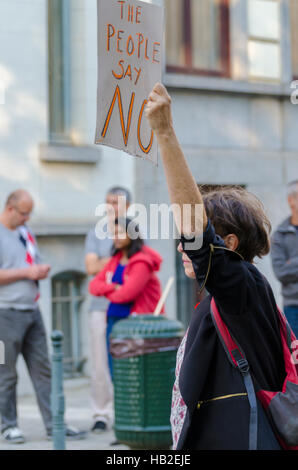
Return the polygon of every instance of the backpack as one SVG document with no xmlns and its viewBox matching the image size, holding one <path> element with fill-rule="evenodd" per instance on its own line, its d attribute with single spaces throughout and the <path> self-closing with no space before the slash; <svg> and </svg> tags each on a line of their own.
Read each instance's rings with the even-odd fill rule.
<svg viewBox="0 0 298 470">
<path fill-rule="evenodd" d="M 239 370 L 242 375 L 246 389 L 250 407 L 249 442 L 249 450 L 257 450 L 257 433 L 258 427 L 257 404 L 257 398 L 265 410 L 277 439 L 284 450 L 298 450 L 298 355 L 296 350 L 296 358 L 291 348 L 298 346 L 298 342 L 286 319 L 285 315 L 278 309 L 280 322 L 280 331 L 285 365 L 286 377 L 281 391 L 275 392 L 264 390 L 255 391 L 253 380 L 250 371 L 248 362 L 242 349 L 231 335 L 226 325 L 222 320 L 214 299 L 212 297 L 211 304 L 211 315 L 214 325 L 231 365 Z"/>
</svg>

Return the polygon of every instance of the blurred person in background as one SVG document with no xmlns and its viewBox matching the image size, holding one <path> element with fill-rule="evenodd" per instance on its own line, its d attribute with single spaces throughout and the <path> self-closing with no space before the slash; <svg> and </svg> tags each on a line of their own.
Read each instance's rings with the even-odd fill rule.
<svg viewBox="0 0 298 470">
<path fill-rule="evenodd" d="M 108 367 L 108 361 L 106 347 L 106 313 L 109 303 L 109 301 L 103 297 L 92 296 L 89 311 L 89 320 L 91 344 L 91 360 L 92 364 L 91 375 L 91 398 L 92 416 L 93 422 L 91 430 L 95 433 L 100 433 L 112 427 L 114 416 L 113 389 Z M 86 271 L 88 275 L 94 277 L 103 270 L 110 259 L 113 246 L 113 240 L 111 237 L 113 230 L 115 218 L 119 216 L 125 216 L 131 202 L 131 196 L 129 191 L 125 188 L 118 186 L 110 188 L 106 195 L 106 211 L 108 222 L 108 226 L 102 227 L 106 232 L 110 231 L 110 236 L 98 238 L 95 228 L 91 229 L 87 235 L 85 243 L 85 261 Z"/>
<path fill-rule="evenodd" d="M 298 338 L 298 180 L 288 183 L 287 201 L 292 214 L 284 220 L 273 234 L 271 242 L 271 248 L 272 264 L 275 275 L 280 282 L 282 287 L 282 291 L 284 312 L 288 321 L 291 326 L 296 337 Z"/>
<path fill-rule="evenodd" d="M 37 400 L 48 437 L 52 436 L 52 419 L 50 402 L 51 390 L 51 369 L 48 354 L 46 332 L 38 304 L 39 296 L 39 281 L 47 278 L 51 266 L 42 263 L 35 238 L 27 224 L 34 206 L 33 199 L 27 191 L 21 189 L 11 193 L 8 197 L 3 211 L 0 215 L 0 339 L 5 343 L 5 364 L 0 366 L 0 397 L 1 429 L 3 439 L 8 443 L 17 444 L 25 442 L 25 438 L 22 432 L 18 427 L 16 397 L 17 376 L 16 365 L 18 357 L 22 353 L 35 390 Z M 65 432 L 67 438 L 80 439 L 85 437 L 85 433 L 78 431 L 74 428 L 66 427 Z"/>
<path fill-rule="evenodd" d="M 113 255 L 111 259 L 100 273 L 94 278 L 89 287 L 91 294 L 101 297 L 106 297 L 110 302 L 107 313 L 107 346 L 110 374 L 113 379 L 112 358 L 110 352 L 110 334 L 115 323 L 131 314 L 152 314 L 156 307 L 161 296 L 161 287 L 160 282 L 156 274 L 159 270 L 162 262 L 162 257 L 156 251 L 149 247 L 145 246 L 137 225 L 129 218 L 120 218 L 115 220 L 115 233 Z"/>
</svg>

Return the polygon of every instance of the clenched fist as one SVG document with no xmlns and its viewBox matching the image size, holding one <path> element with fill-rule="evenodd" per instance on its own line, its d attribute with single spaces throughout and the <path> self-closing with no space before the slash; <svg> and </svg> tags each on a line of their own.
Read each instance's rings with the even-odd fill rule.
<svg viewBox="0 0 298 470">
<path fill-rule="evenodd" d="M 145 114 L 153 131 L 157 134 L 161 134 L 171 130 L 173 124 L 172 120 L 171 105 L 171 99 L 165 87 L 161 84 L 157 83 L 154 87 L 151 93 L 150 93 L 145 111 Z"/>
</svg>

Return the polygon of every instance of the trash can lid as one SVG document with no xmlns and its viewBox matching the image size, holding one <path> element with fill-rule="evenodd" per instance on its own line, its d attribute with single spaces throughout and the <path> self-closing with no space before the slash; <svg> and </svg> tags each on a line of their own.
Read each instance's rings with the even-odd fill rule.
<svg viewBox="0 0 298 470">
<path fill-rule="evenodd" d="M 149 314 L 139 314 L 133 315 L 133 314 L 125 319 L 117 322 L 112 329 L 111 338 L 159 338 L 182 337 L 184 334 L 184 329 L 182 323 L 178 321 L 169 319 L 163 316 L 156 316 Z"/>
</svg>

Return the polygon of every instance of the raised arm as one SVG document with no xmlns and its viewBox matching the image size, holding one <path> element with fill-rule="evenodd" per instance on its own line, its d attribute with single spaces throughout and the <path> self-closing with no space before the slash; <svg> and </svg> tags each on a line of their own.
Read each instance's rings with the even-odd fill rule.
<svg viewBox="0 0 298 470">
<path fill-rule="evenodd" d="M 191 173 L 180 145 L 174 130 L 171 109 L 171 99 L 164 86 L 157 83 L 150 94 L 146 109 L 146 115 L 150 125 L 156 136 L 163 163 L 166 176 L 171 204 L 175 204 L 182 215 L 183 209 L 188 206 L 190 210 L 190 218 L 179 217 L 179 214 L 174 214 L 178 230 L 184 235 L 199 234 L 205 230 L 207 226 L 207 218 L 203 203 L 202 197 L 196 182 Z"/>
<path fill-rule="evenodd" d="M 150 95 L 146 110 L 146 115 L 151 127 L 155 133 L 164 166 L 171 203 L 177 204 L 182 211 L 184 205 L 191 205 L 191 217 L 186 225 L 183 220 L 179 227 L 179 218 L 175 218 L 176 224 L 182 235 L 182 247 L 187 256 L 191 259 L 198 283 L 201 288 L 205 286 L 209 293 L 217 299 L 225 311 L 239 314 L 245 312 L 247 297 L 248 274 L 246 268 L 242 262 L 242 258 L 232 251 L 226 250 L 225 242 L 216 235 L 213 226 L 209 225 L 201 194 L 195 180 L 192 175 L 174 130 L 171 109 L 171 100 L 165 88 L 160 84 L 156 84 Z M 189 247 L 190 243 L 186 243 L 186 239 L 189 234 L 201 235 L 204 231 L 200 246 Z M 213 245 L 213 251 L 209 248 Z M 195 224 L 195 214 L 197 219 Z M 199 206 L 200 210 L 196 211 Z"/>
</svg>

